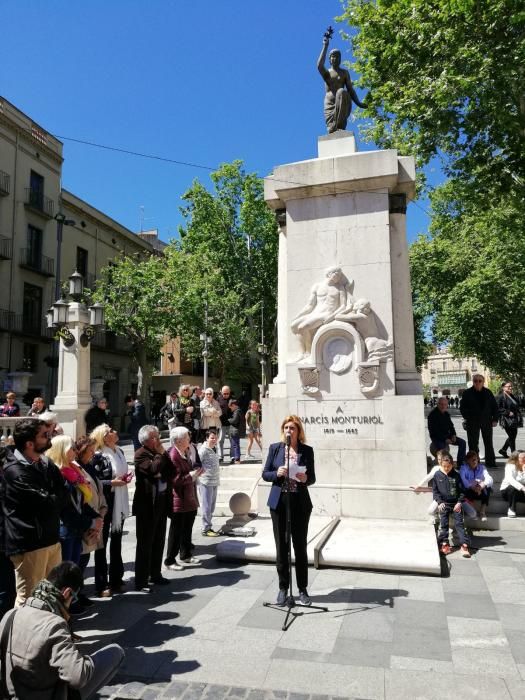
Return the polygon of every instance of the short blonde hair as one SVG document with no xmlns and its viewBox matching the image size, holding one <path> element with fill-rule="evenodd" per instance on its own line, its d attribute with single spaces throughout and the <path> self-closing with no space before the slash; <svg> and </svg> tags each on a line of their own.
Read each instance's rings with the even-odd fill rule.
<svg viewBox="0 0 525 700">
<path fill-rule="evenodd" d="M 73 441 L 71 437 L 66 435 L 57 435 L 51 439 L 51 448 L 47 449 L 46 456 L 48 457 L 59 467 L 67 466 L 69 462 L 66 457 L 67 451 L 73 447 Z"/>
<path fill-rule="evenodd" d="M 102 450 L 105 446 L 104 440 L 107 435 L 112 430 L 108 424 L 103 423 L 95 428 L 89 435 L 90 438 L 95 441 L 95 445 L 97 450 Z"/>
<path fill-rule="evenodd" d="M 281 426 L 281 441 L 286 443 L 286 438 L 284 432 L 284 427 L 287 423 L 292 422 L 296 426 L 298 433 L 298 441 L 305 444 L 305 434 L 303 425 L 301 419 L 293 414 L 288 416 L 282 421 Z"/>
</svg>

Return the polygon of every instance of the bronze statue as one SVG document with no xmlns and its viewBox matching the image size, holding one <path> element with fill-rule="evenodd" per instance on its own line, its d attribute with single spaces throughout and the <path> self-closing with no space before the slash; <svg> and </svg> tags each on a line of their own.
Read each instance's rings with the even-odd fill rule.
<svg viewBox="0 0 525 700">
<path fill-rule="evenodd" d="M 323 47 L 317 65 L 319 71 L 326 85 L 326 92 L 324 102 L 324 115 L 328 133 L 332 133 L 338 130 L 345 130 L 352 106 L 352 101 L 359 107 L 364 108 L 365 106 L 359 99 L 353 87 L 348 70 L 340 67 L 341 59 L 341 52 L 335 48 L 329 53 L 330 69 L 325 69 L 325 61 L 329 43 L 334 31 L 329 26 L 323 37 Z"/>
</svg>

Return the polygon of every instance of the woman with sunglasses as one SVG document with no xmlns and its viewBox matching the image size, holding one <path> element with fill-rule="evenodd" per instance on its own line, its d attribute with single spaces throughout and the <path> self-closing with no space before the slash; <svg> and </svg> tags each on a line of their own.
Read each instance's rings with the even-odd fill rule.
<svg viewBox="0 0 525 700">
<path fill-rule="evenodd" d="M 507 459 L 507 451 L 509 447 L 512 454 L 516 449 L 516 440 L 518 428 L 523 426 L 523 419 L 519 407 L 519 400 L 512 394 L 513 387 L 511 381 L 504 381 L 501 386 L 501 390 L 497 397 L 497 401 L 499 413 L 499 422 L 501 426 L 507 434 L 507 438 L 502 448 L 497 452 Z"/>
</svg>

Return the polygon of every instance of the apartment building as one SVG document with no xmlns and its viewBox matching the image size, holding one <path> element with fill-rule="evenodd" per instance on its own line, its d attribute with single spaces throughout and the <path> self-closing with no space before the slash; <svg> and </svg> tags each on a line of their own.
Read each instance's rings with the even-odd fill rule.
<svg viewBox="0 0 525 700">
<path fill-rule="evenodd" d="M 46 328 L 45 312 L 54 301 L 57 269 L 63 282 L 75 269 L 83 275 L 86 286 L 92 287 L 101 269 L 120 253 L 150 255 L 155 249 L 149 240 L 138 236 L 74 194 L 61 188 L 63 144 L 6 100 L 0 96 L 0 390 L 10 388 L 14 379 L 25 378 L 27 387 L 26 402 L 41 394 L 50 404 L 53 357 L 53 331 Z M 125 340 L 110 333 L 99 333 L 92 342 L 91 373 L 94 395 L 104 393 L 109 399 L 111 413 L 117 417 L 122 414 L 124 395 L 133 389 L 137 376 Z M 57 217 L 65 216 L 59 264 L 57 267 Z"/>
<path fill-rule="evenodd" d="M 474 373 L 484 375 L 486 386 L 491 379 L 491 371 L 479 362 L 476 357 L 456 358 L 446 347 L 437 349 L 435 353 L 429 356 L 421 371 L 423 385 L 430 387 L 430 395 L 434 397 L 442 396 L 459 397 L 467 387 L 471 385 Z"/>
</svg>

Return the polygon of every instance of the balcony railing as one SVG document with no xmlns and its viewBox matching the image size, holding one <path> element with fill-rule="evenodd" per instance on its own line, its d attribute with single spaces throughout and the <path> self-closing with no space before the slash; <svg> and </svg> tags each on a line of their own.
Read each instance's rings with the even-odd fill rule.
<svg viewBox="0 0 525 700">
<path fill-rule="evenodd" d="M 12 258 L 12 239 L 4 236 L 0 235 L 0 259 L 7 260 Z"/>
<path fill-rule="evenodd" d="M 97 349 L 115 351 L 123 353 L 130 353 L 130 345 L 126 338 L 114 334 L 110 332 L 102 332 L 98 331 L 95 335 L 92 342 L 92 346 Z"/>
<path fill-rule="evenodd" d="M 20 249 L 20 266 L 49 277 L 54 276 L 54 261 L 53 259 L 38 253 L 30 248 Z"/>
<path fill-rule="evenodd" d="M 53 338 L 56 330 L 47 328 L 47 321 L 43 318 L 29 318 L 19 314 L 11 314 L 10 321 L 10 328 L 7 330 L 25 335 L 47 338 Z"/>
<path fill-rule="evenodd" d="M 14 313 L 9 311 L 5 309 L 0 309 L 0 330 L 11 330 L 12 325 L 13 321 Z"/>
<path fill-rule="evenodd" d="M 10 191 L 10 175 L 0 170 L 0 196 L 5 196 L 9 195 Z"/>
<path fill-rule="evenodd" d="M 52 199 L 44 195 L 40 189 L 30 188 L 26 188 L 25 192 L 26 192 L 25 206 L 30 208 L 47 218 L 53 218 L 54 214 L 54 203 Z"/>
<path fill-rule="evenodd" d="M 22 315 L 0 308 L 0 331 L 8 331 L 24 335 L 28 335 L 43 338 L 53 338 L 56 330 L 47 328 L 47 323 L 45 319 L 40 319 L 26 318 Z"/>
</svg>

